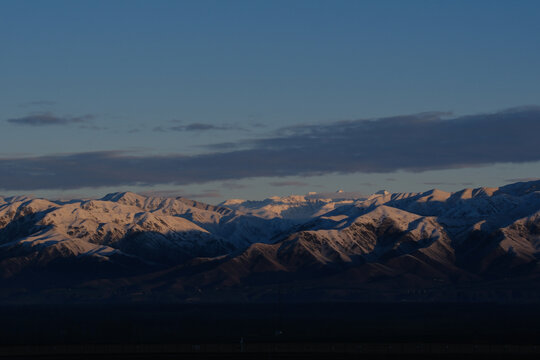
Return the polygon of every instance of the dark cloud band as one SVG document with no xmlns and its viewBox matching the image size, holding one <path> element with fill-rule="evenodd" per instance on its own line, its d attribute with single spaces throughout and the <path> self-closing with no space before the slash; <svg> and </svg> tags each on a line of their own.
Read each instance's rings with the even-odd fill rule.
<svg viewBox="0 0 540 360">
<path fill-rule="evenodd" d="M 334 173 L 413 171 L 469 167 L 505 162 L 524 162 L 540 160 L 540 148 L 537 143 L 540 132 L 540 107 L 527 107 L 493 113 L 447 119 L 447 114 L 432 113 L 371 120 L 363 120 L 288 128 L 271 138 L 245 141 L 237 144 L 242 150 L 226 150 L 194 156 L 171 155 L 167 156 L 132 156 L 123 152 L 99 152 L 25 158 L 0 158 L 0 188 L 14 190 L 57 189 L 70 189 L 86 187 L 164 184 L 168 183 L 181 185 L 214 181 L 225 181 L 253 177 L 307 176 Z"/>
<path fill-rule="evenodd" d="M 178 125 L 170 127 L 165 127 L 159 126 L 154 128 L 154 131 L 161 132 L 173 131 L 182 132 L 196 132 L 217 131 L 238 130 L 245 131 L 245 129 L 237 126 L 231 125 L 219 125 L 204 123 L 191 123 L 184 125 Z"/>
<path fill-rule="evenodd" d="M 86 123 L 90 121 L 96 117 L 92 115 L 87 115 L 75 117 L 65 117 L 57 116 L 51 113 L 37 113 L 18 118 L 13 118 L 6 120 L 10 124 L 26 126 L 52 126 L 65 125 Z"/>
</svg>

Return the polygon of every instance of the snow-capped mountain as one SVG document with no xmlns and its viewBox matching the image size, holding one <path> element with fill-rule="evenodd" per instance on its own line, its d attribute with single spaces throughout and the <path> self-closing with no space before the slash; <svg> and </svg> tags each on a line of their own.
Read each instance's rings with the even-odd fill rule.
<svg viewBox="0 0 540 360">
<path fill-rule="evenodd" d="M 25 197 L 7 198 L 0 207 L 0 274 L 4 277 L 10 277 L 29 268 L 40 268 L 60 259 L 84 258 L 85 262 L 92 262 L 112 264 L 139 263 L 155 267 L 175 264 L 196 257 L 213 257 L 225 254 L 246 246 L 252 241 L 263 242 L 283 230 L 284 223 L 258 218 L 222 207 L 217 207 L 182 198 L 146 197 L 132 193 L 113 193 L 99 200 L 75 200 L 67 202 L 54 202 L 42 199 L 34 199 Z"/>
<path fill-rule="evenodd" d="M 293 195 L 285 197 L 273 197 L 259 201 L 252 201 L 237 199 L 227 200 L 219 205 L 248 214 L 267 219 L 279 218 L 290 220 L 296 223 L 301 223 L 315 217 L 320 216 L 341 206 L 354 203 L 353 199 L 340 198 L 340 199 L 321 197 L 314 193 L 306 195 Z"/>
<path fill-rule="evenodd" d="M 324 196 L 313 193 L 303 196 L 274 197 L 261 201 L 230 200 L 216 206 L 181 198 L 149 197 L 131 193 L 114 193 L 97 200 L 52 201 L 28 197 L 0 197 L 0 276 L 6 290 L 4 300 L 34 291 L 61 294 L 57 296 L 79 298 L 84 294 L 99 298 L 129 297 L 134 294 L 181 299 L 210 299 L 222 295 L 262 299 L 275 290 L 275 284 L 287 284 L 290 293 L 298 297 L 333 298 L 426 297 L 432 299 L 473 299 L 509 298 L 540 299 L 540 180 L 494 188 L 465 189 L 454 194 L 435 189 L 422 193 L 390 193 L 384 190 L 367 197 L 342 195 Z"/>
</svg>

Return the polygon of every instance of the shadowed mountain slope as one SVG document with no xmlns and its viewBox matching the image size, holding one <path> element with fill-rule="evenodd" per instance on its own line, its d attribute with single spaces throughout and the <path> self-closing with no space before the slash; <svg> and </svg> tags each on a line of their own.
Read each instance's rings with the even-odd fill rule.
<svg viewBox="0 0 540 360">
<path fill-rule="evenodd" d="M 98 200 L 77 200 L 58 202 L 27 197 L 0 198 L 0 275 L 4 290 L 2 300 L 33 299 L 109 300 L 218 301 L 222 299 L 264 300 L 272 297 L 278 291 L 293 299 L 342 299 L 431 300 L 482 299 L 520 301 L 540 300 L 540 180 L 494 188 L 465 189 L 454 194 L 434 189 L 421 193 L 390 193 L 382 191 L 365 198 L 336 199 L 307 196 L 276 197 L 260 201 L 233 200 L 214 206 L 182 198 L 149 197 L 131 193 L 115 193 Z"/>
</svg>

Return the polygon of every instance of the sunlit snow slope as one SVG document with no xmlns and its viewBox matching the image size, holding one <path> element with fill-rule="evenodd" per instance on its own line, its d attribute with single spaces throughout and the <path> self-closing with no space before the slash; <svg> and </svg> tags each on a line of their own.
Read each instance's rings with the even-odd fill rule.
<svg viewBox="0 0 540 360">
<path fill-rule="evenodd" d="M 0 280 L 3 284 L 4 301 L 37 294 L 61 298 L 131 299 L 138 296 L 146 299 L 156 297 L 170 300 L 235 298 L 264 299 L 276 291 L 277 284 L 293 297 L 364 299 L 381 298 L 395 299 L 424 298 L 433 300 L 464 299 L 540 299 L 539 279 L 540 233 L 540 180 L 494 188 L 478 188 L 449 193 L 436 189 L 421 193 L 390 193 L 382 191 L 367 197 L 353 196 L 322 197 L 312 193 L 304 196 L 274 197 L 261 201 L 232 200 L 213 206 L 182 198 L 149 197 L 131 193 L 114 193 L 97 200 L 52 201 L 27 197 L 0 197 Z"/>
</svg>

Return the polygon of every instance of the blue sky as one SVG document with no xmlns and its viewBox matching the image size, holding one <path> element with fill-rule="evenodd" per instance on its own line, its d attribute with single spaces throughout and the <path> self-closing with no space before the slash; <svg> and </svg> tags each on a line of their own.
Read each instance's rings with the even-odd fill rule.
<svg viewBox="0 0 540 360">
<path fill-rule="evenodd" d="M 539 129 L 540 65 L 540 2 L 534 1 L 68 1 L 1 1 L 0 8 L 0 194 L 30 193 L 45 196 L 100 196 L 108 192 L 124 190 L 177 193 L 214 203 L 229 197 L 261 198 L 273 195 L 342 189 L 369 193 L 385 187 L 392 191 L 418 191 L 436 187 L 448 190 L 485 185 L 498 186 L 511 180 L 540 177 L 540 153 L 531 134 Z M 470 152 L 470 158 L 459 149 L 430 143 L 442 129 L 420 137 L 412 145 L 401 138 L 427 112 L 438 112 L 430 121 L 455 121 L 465 124 L 452 128 L 453 142 Z M 283 154 L 315 151 L 310 137 L 329 147 L 309 168 L 281 165 L 291 158 Z M 361 139 L 363 151 L 347 161 L 332 161 L 328 153 L 341 160 L 340 140 L 324 141 L 344 132 L 350 135 L 343 140 L 349 156 Z M 383 119 L 389 130 L 380 126 L 368 138 L 360 136 L 370 123 L 360 120 Z M 371 150 L 389 141 L 397 163 Z M 414 115 L 404 126 L 396 126 L 387 118 Z M 202 155 L 208 171 L 193 166 Z M 513 134 L 508 143 L 500 139 L 501 132 Z M 155 176 L 139 176 L 135 170 L 154 172 Z M 510 108 L 511 117 L 492 115 Z M 437 152 L 441 161 L 438 167 L 436 159 L 425 160 Z M 479 123 L 492 129 L 482 134 Z M 322 162 L 342 164 L 331 169 Z"/>
</svg>

